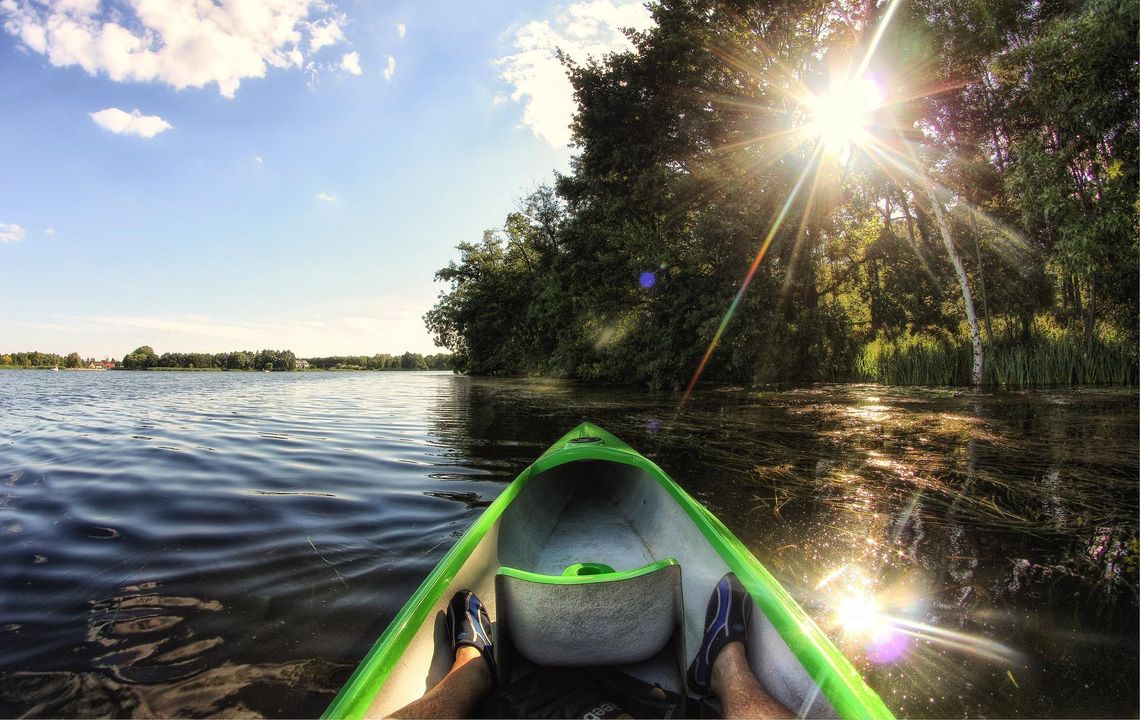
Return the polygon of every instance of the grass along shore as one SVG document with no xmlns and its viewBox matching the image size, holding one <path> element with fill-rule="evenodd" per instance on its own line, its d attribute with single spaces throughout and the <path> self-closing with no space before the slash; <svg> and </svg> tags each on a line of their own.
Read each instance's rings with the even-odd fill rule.
<svg viewBox="0 0 1140 720">
<path fill-rule="evenodd" d="M 1125 334 L 1106 325 L 1099 325 L 1090 345 L 1079 329 L 1062 327 L 1043 317 L 1034 320 L 1027 339 L 1013 322 L 996 322 L 992 337 L 983 339 L 984 358 L 983 384 L 992 387 L 1033 387 L 1079 385 L 1134 385 L 1137 381 L 1137 350 Z M 929 334 L 907 334 L 891 339 L 879 338 L 865 345 L 856 361 L 855 374 L 857 380 L 893 385 L 932 385 L 955 386 L 968 385 L 973 357 L 969 337 L 940 337 Z"/>
</svg>

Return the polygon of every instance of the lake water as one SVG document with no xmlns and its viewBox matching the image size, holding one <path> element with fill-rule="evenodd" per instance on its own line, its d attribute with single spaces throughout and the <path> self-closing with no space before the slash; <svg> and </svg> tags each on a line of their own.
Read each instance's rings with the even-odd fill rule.
<svg viewBox="0 0 1140 720">
<path fill-rule="evenodd" d="M 148 373 L 0 371 L 0 716 L 317 716 L 402 604 L 456 539 L 515 475 L 564 432 L 585 418 L 597 422 L 655 460 L 740 537 L 830 634 L 897 714 L 911 716 L 1136 716 L 1140 708 L 1137 611 L 1138 415 L 1134 389 L 977 394 L 864 386 L 819 386 L 776 392 L 704 388 L 677 414 L 678 395 L 540 381 L 473 379 L 442 373 Z M 873 600 L 894 631 L 888 641 L 851 627 L 852 598 Z"/>
</svg>

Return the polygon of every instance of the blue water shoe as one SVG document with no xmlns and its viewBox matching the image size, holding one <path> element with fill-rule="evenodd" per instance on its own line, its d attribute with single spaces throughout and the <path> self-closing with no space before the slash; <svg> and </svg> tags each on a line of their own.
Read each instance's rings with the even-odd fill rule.
<svg viewBox="0 0 1140 720">
<path fill-rule="evenodd" d="M 454 593 L 446 612 L 446 626 L 453 653 L 461 646 L 470 646 L 478 649 L 489 666 L 493 683 L 496 677 L 496 670 L 491 632 L 491 623 L 487 612 L 477 595 L 466 589 Z"/>
<path fill-rule="evenodd" d="M 744 641 L 753 605 L 747 592 L 733 573 L 728 573 L 719 581 L 710 598 L 706 613 L 705 630 L 701 645 L 688 670 L 689 687 L 706 694 L 710 691 L 712 666 L 716 658 L 725 645 L 733 641 Z"/>
</svg>

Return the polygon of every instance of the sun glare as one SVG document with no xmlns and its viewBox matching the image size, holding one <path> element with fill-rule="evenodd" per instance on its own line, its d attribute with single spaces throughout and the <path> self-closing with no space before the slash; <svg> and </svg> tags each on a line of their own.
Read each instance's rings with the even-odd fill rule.
<svg viewBox="0 0 1140 720">
<path fill-rule="evenodd" d="M 836 154 L 846 152 L 851 144 L 859 142 L 871 121 L 873 112 L 882 105 L 882 94 L 877 84 L 869 77 L 860 77 L 833 85 L 828 92 L 808 99 L 805 103 L 810 114 L 809 122 L 806 128 L 808 134 L 817 138 L 826 151 Z"/>
<path fill-rule="evenodd" d="M 831 588 L 820 598 L 833 612 L 830 629 L 840 634 L 844 640 L 862 649 L 868 660 L 879 665 L 896 663 L 928 646 L 936 646 L 995 662 L 1012 662 L 1019 657 L 1017 652 L 988 637 L 943 628 L 917 620 L 914 616 L 924 614 L 925 603 L 918 590 L 906 584 L 900 584 L 876 593 L 871 592 L 865 575 L 854 564 L 848 563 L 829 574 L 815 588 L 817 592 L 843 576 L 847 581 L 842 588 Z"/>
<path fill-rule="evenodd" d="M 843 629 L 844 633 L 852 637 L 865 638 L 873 637 L 881 632 L 886 624 L 880 616 L 880 611 L 873 599 L 860 593 L 851 595 L 842 601 L 837 609 L 836 618 L 837 624 Z"/>
</svg>

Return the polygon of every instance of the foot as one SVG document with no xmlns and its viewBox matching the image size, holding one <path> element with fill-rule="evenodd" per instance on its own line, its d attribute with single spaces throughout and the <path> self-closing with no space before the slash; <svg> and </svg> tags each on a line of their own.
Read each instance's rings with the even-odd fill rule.
<svg viewBox="0 0 1140 720">
<path fill-rule="evenodd" d="M 496 677 L 493 644 L 491 638 L 491 624 L 486 610 L 477 595 L 468 590 L 459 590 L 452 598 L 446 611 L 446 626 L 452 649 L 458 662 L 461 654 L 469 654 L 473 650 L 481 654 L 486 662 L 492 679 Z"/>
<path fill-rule="evenodd" d="M 710 598 L 706 614 L 704 637 L 696 655 L 688 670 L 689 685 L 699 692 L 707 694 L 710 690 L 714 663 L 725 646 L 733 642 L 743 642 L 752 610 L 752 603 L 747 592 L 733 573 L 728 573 L 719 581 Z"/>
<path fill-rule="evenodd" d="M 477 674 L 488 688 L 491 686 L 490 666 L 483 658 L 482 652 L 470 645 L 464 645 L 457 648 L 455 652 L 455 658 L 452 665 L 451 673 L 470 665 L 473 672 Z M 715 682 L 718 676 L 714 669 L 713 677 Z"/>
</svg>

